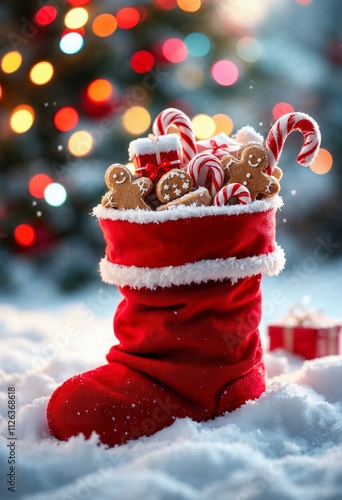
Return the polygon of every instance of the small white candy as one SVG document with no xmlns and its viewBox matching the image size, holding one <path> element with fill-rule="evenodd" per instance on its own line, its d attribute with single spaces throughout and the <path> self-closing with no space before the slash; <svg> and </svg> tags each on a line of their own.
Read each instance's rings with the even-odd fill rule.
<svg viewBox="0 0 342 500">
<path fill-rule="evenodd" d="M 246 175 L 247 178 L 250 178 L 251 176 L 250 172 L 249 174 L 248 172 Z"/>
<path fill-rule="evenodd" d="M 244 181 L 243 184 L 245 186 L 247 186 L 247 181 Z"/>
</svg>

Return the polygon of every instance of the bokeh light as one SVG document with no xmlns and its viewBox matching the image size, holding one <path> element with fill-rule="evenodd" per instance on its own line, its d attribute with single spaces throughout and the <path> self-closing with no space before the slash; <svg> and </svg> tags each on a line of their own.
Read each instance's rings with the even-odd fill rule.
<svg viewBox="0 0 342 500">
<path fill-rule="evenodd" d="M 53 182 L 52 180 L 48 175 L 44 174 L 38 174 L 31 178 L 31 179 L 29 183 L 29 191 L 31 195 L 37 198 L 44 198 L 44 192 L 47 186 Z"/>
<path fill-rule="evenodd" d="M 138 73 L 144 73 L 149 72 L 152 68 L 154 64 L 154 59 L 153 55 L 149 52 L 144 50 L 143 50 L 136 52 L 131 58 L 131 66 L 134 71 Z"/>
<path fill-rule="evenodd" d="M 184 39 L 189 54 L 196 57 L 200 57 L 204 56 L 208 54 L 211 46 L 208 37 L 201 33 L 195 32 L 186 36 L 185 41 Z"/>
<path fill-rule="evenodd" d="M 93 33 L 99 37 L 107 37 L 114 33 L 117 27 L 117 23 L 116 19 L 112 14 L 105 13 L 96 17 L 92 23 L 92 27 Z"/>
<path fill-rule="evenodd" d="M 54 123 L 57 129 L 61 131 L 68 131 L 72 129 L 78 124 L 79 116 L 75 108 L 69 107 L 64 107 L 59 110 L 55 115 L 54 119 Z"/>
<path fill-rule="evenodd" d="M 88 154 L 91 150 L 93 146 L 93 139 L 90 133 L 86 131 L 82 130 L 73 133 L 69 139 L 68 144 L 68 148 L 71 153 L 75 156 L 82 157 Z"/>
<path fill-rule="evenodd" d="M 203 69 L 199 65 L 191 63 L 181 65 L 177 68 L 176 73 L 177 79 L 182 86 L 184 88 L 189 90 L 196 89 L 202 86 L 204 81 L 205 75 Z"/>
<path fill-rule="evenodd" d="M 30 80 L 34 83 L 38 85 L 42 85 L 48 83 L 51 79 L 53 75 L 54 71 L 52 64 L 46 61 L 42 61 L 33 66 L 30 72 Z"/>
<path fill-rule="evenodd" d="M 51 206 L 56 207 L 60 206 L 65 202 L 67 197 L 67 193 L 65 189 L 61 184 L 57 183 L 52 183 L 46 187 L 44 194 L 45 201 Z"/>
<path fill-rule="evenodd" d="M 116 18 L 118 26 L 123 29 L 130 29 L 137 25 L 139 21 L 140 16 L 138 10 L 132 7 L 127 7 L 118 11 L 116 15 Z"/>
<path fill-rule="evenodd" d="M 98 79 L 90 83 L 87 89 L 87 94 L 89 99 L 97 103 L 102 103 L 107 101 L 111 96 L 113 92 L 113 89 L 111 84 L 108 80 L 104 79 Z"/>
<path fill-rule="evenodd" d="M 141 106 L 133 106 L 127 110 L 124 114 L 122 119 L 124 128 L 130 133 L 134 135 L 138 135 L 144 133 L 150 127 L 151 123 L 151 117 L 147 109 Z"/>
<path fill-rule="evenodd" d="M 220 60 L 214 64 L 211 70 L 212 75 L 215 81 L 219 84 L 224 86 L 228 86 L 232 85 L 237 81 L 239 74 L 237 66 L 231 61 L 227 60 Z"/>
<path fill-rule="evenodd" d="M 1 69 L 6 73 L 12 73 L 16 71 L 20 66 L 22 62 L 22 57 L 20 53 L 16 51 L 11 51 L 4 55 L 1 61 Z"/>
<path fill-rule="evenodd" d="M 84 41 L 82 35 L 78 33 L 72 32 L 70 32 L 61 38 L 60 43 L 60 47 L 61 51 L 67 54 L 72 54 L 76 53 L 82 48 Z"/>
<path fill-rule="evenodd" d="M 237 53 L 240 57 L 240 58 L 248 62 L 252 62 L 256 61 L 261 57 L 262 53 L 262 49 L 260 43 L 255 39 L 251 37 L 243 37 L 238 40 L 236 47 Z"/>
<path fill-rule="evenodd" d="M 217 114 L 213 116 L 213 121 L 214 119 L 216 129 L 215 130 L 215 134 L 219 134 L 219 133 L 223 132 L 229 136 L 232 132 L 234 127 L 233 121 L 228 115 L 224 114 Z"/>
<path fill-rule="evenodd" d="M 13 110 L 11 114 L 10 121 L 10 125 L 12 129 L 15 133 L 24 133 L 29 130 L 32 125 L 34 121 L 35 114 L 33 108 L 27 105 L 20 105 Z"/>
<path fill-rule="evenodd" d="M 201 5 L 201 0 L 177 0 L 177 3 L 180 9 L 187 12 L 195 12 L 200 9 Z"/>
<path fill-rule="evenodd" d="M 2 95 L 3 91 L 2 93 L 2 88 L 0 84 L 0 98 L 1 100 Z"/>
<path fill-rule="evenodd" d="M 57 11 L 55 7 L 50 5 L 47 5 L 38 10 L 36 14 L 35 19 L 38 24 L 43 26 L 52 23 L 55 19 L 57 15 Z"/>
<path fill-rule="evenodd" d="M 303 5 L 307 5 L 309 4 L 313 1 L 311 0 L 294 0 L 299 4 Z"/>
<path fill-rule="evenodd" d="M 282 116 L 288 113 L 290 113 L 294 112 L 294 108 L 289 104 L 284 102 L 279 102 L 281 103 L 276 104 L 273 109 L 273 116 L 275 120 L 277 120 Z"/>
<path fill-rule="evenodd" d="M 17 226 L 14 232 L 14 236 L 15 240 L 19 245 L 27 247 L 31 246 L 34 243 L 35 239 L 35 233 L 32 227 L 26 224 L 22 224 L 18 226 Z"/>
<path fill-rule="evenodd" d="M 192 123 L 195 135 L 199 139 L 206 139 L 211 137 L 215 134 L 216 126 L 214 120 L 210 116 L 203 114 L 199 114 L 192 119 Z"/>
<path fill-rule="evenodd" d="M 68 3 L 75 7 L 79 7 L 87 4 L 92 0 L 68 0 Z"/>
<path fill-rule="evenodd" d="M 315 160 L 310 166 L 310 168 L 314 173 L 319 174 L 326 174 L 332 167 L 333 163 L 333 159 L 331 154 L 328 150 L 321 148 L 319 151 Z"/>
<path fill-rule="evenodd" d="M 71 9 L 66 15 L 64 21 L 66 26 L 71 29 L 76 29 L 81 27 L 85 25 L 88 20 L 88 14 L 87 10 L 81 7 L 76 7 L 78 8 Z"/>
<path fill-rule="evenodd" d="M 179 63 L 185 60 L 188 54 L 187 48 L 185 43 L 181 40 L 177 38 L 173 38 L 166 40 L 163 44 L 162 48 L 162 52 L 165 58 L 169 61 L 173 63 Z"/>
<path fill-rule="evenodd" d="M 125 165 L 127 169 L 128 168 L 134 176 L 135 173 L 135 167 L 134 163 L 130 162 Z"/>
<path fill-rule="evenodd" d="M 177 5 L 177 0 L 156 0 L 157 5 L 162 8 L 167 10 L 175 8 Z"/>
</svg>

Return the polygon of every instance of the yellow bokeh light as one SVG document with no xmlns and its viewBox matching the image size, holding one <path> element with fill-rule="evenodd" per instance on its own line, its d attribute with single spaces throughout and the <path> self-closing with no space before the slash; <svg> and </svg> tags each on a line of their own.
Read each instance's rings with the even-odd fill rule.
<svg viewBox="0 0 342 500">
<path fill-rule="evenodd" d="M 135 167 L 133 163 L 131 162 L 130 162 L 125 165 L 127 169 L 128 168 L 134 176 L 135 173 Z"/>
<path fill-rule="evenodd" d="M 177 3 L 180 9 L 187 12 L 195 12 L 200 9 L 201 5 L 201 0 L 177 0 Z"/>
<path fill-rule="evenodd" d="M 126 111 L 123 116 L 123 125 L 126 130 L 131 134 L 136 135 L 144 133 L 150 127 L 151 123 L 151 117 L 148 111 L 144 107 L 140 106 L 133 106 Z"/>
<path fill-rule="evenodd" d="M 310 168 L 314 173 L 319 174 L 325 174 L 331 169 L 333 164 L 333 160 L 332 156 L 328 150 L 321 148 L 319 151 L 315 160 L 310 166 Z"/>
<path fill-rule="evenodd" d="M 82 8 L 74 8 L 69 11 L 66 15 L 64 21 L 66 26 L 70 29 L 77 29 L 85 25 L 88 20 L 88 13 L 86 9 Z"/>
<path fill-rule="evenodd" d="M 30 72 L 30 80 L 34 83 L 38 85 L 42 85 L 48 83 L 51 79 L 53 75 L 54 71 L 53 67 L 50 63 L 46 61 L 42 61 L 33 66 Z"/>
<path fill-rule="evenodd" d="M 32 125 L 34 121 L 34 116 L 35 116 L 33 108 L 27 105 L 20 105 L 13 110 L 11 114 L 10 121 L 10 125 L 13 131 L 18 134 L 23 133 L 29 130 Z"/>
<path fill-rule="evenodd" d="M 203 114 L 199 114 L 192 119 L 192 123 L 195 135 L 199 139 L 206 139 L 211 137 L 215 134 L 216 126 L 214 120 L 210 116 Z"/>
<path fill-rule="evenodd" d="M 83 130 L 73 133 L 69 139 L 68 144 L 68 148 L 71 153 L 75 156 L 81 157 L 87 155 L 91 150 L 93 146 L 93 138 L 89 132 Z"/>
<path fill-rule="evenodd" d="M 16 71 L 20 66 L 22 62 L 22 57 L 20 53 L 16 51 L 11 51 L 4 55 L 4 56 L 1 61 L 1 69 L 6 73 L 12 73 Z"/>
<path fill-rule="evenodd" d="M 224 114 L 217 114 L 213 116 L 213 118 L 216 127 L 215 134 L 218 134 L 222 132 L 226 133 L 228 136 L 232 133 L 234 125 L 232 119 L 228 116 Z"/>
</svg>

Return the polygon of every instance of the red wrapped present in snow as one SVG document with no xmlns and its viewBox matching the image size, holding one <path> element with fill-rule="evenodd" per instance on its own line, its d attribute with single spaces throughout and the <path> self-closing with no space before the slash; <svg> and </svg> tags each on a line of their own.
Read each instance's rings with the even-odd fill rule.
<svg viewBox="0 0 342 500">
<path fill-rule="evenodd" d="M 341 330 L 341 325 L 337 320 L 328 318 L 316 312 L 308 312 L 302 305 L 295 305 L 290 309 L 289 314 L 278 321 L 268 326 L 268 332 L 270 340 L 270 351 L 280 348 L 308 359 L 339 354 L 339 337 Z"/>
<path fill-rule="evenodd" d="M 206 152 L 215 156 L 220 159 L 228 154 L 234 155 L 235 156 L 242 146 L 242 144 L 233 139 L 229 137 L 224 133 L 221 133 L 208 139 L 202 140 L 196 142 L 197 148 L 198 153 Z"/>
<path fill-rule="evenodd" d="M 140 138 L 131 142 L 129 146 L 129 158 L 134 164 L 136 172 L 141 176 L 150 178 L 153 182 L 157 183 L 160 178 L 166 173 L 172 169 L 181 168 L 181 140 L 179 134 L 168 134 L 161 136 L 155 136 L 151 134 L 146 138 Z"/>
</svg>

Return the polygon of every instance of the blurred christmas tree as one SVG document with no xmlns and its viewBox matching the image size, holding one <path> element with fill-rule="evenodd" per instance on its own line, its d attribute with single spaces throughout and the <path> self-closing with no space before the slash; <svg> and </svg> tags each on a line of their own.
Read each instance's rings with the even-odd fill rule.
<svg viewBox="0 0 342 500">
<path fill-rule="evenodd" d="M 338 36 L 340 6 L 338 0 L 319 6 L 307 0 L 216 0 L 161 0 L 133 2 L 97 0 L 25 0 L 1 4 L 0 11 L 2 21 L 1 98 L 1 215 L 0 280 L 10 288 L 21 283 L 13 267 L 21 259 L 29 260 L 64 289 L 72 289 L 95 277 L 97 260 L 103 253 L 102 237 L 89 213 L 105 191 L 103 176 L 108 164 L 115 162 L 127 163 L 128 141 L 149 133 L 151 121 L 166 106 L 178 107 L 192 116 L 197 138 L 206 138 L 222 131 L 230 134 L 248 122 L 266 136 L 274 119 L 293 109 L 309 113 L 319 121 L 323 130 L 323 150 L 315 168 L 318 173 L 327 172 L 331 165 L 331 153 L 337 157 L 342 153 L 338 139 L 341 110 L 336 100 L 341 88 L 340 66 L 342 62 L 341 40 Z M 311 221 L 315 218 L 315 226 L 319 235 L 328 212 L 335 213 L 333 233 L 340 230 L 339 193 L 341 175 L 333 183 L 331 174 L 323 184 L 320 176 L 293 165 L 292 174 L 308 187 L 309 201 L 298 224 L 300 233 L 312 231 Z M 289 141 L 292 164 L 302 137 L 290 137 Z M 319 203 L 313 204 L 314 196 L 319 196 Z"/>
</svg>

